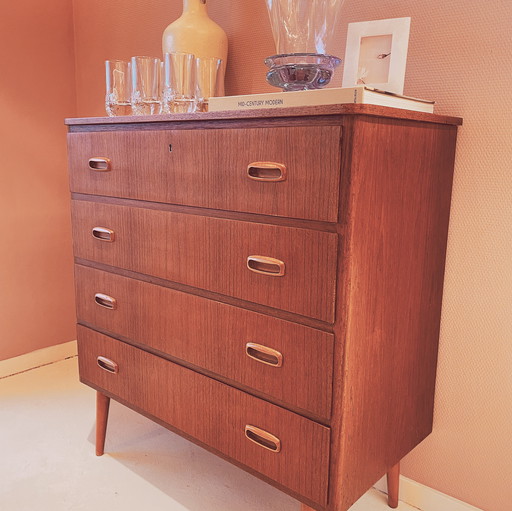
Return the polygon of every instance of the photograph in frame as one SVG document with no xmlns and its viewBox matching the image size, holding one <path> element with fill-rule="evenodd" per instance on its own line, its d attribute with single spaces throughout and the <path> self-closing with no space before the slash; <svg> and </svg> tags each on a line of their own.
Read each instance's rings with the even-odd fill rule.
<svg viewBox="0 0 512 511">
<path fill-rule="evenodd" d="M 347 40 L 345 56 L 342 87 L 349 87 L 363 85 L 403 95 L 411 17 L 352 23 L 348 25 Z"/>
</svg>

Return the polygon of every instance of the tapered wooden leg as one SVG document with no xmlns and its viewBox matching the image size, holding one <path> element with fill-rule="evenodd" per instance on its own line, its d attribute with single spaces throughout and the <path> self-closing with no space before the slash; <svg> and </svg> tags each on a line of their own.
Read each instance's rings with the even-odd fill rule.
<svg viewBox="0 0 512 511">
<path fill-rule="evenodd" d="M 314 509 L 310 507 L 303 503 L 302 503 L 301 507 L 301 511 L 315 511 Z"/>
<path fill-rule="evenodd" d="M 97 392 L 96 399 L 96 455 L 100 456 L 104 454 L 104 449 L 107 425 L 109 408 L 110 398 L 99 392 Z"/>
<path fill-rule="evenodd" d="M 390 469 L 387 474 L 388 501 L 388 506 L 392 508 L 397 508 L 399 499 L 399 486 L 400 464 L 398 463 Z"/>
</svg>

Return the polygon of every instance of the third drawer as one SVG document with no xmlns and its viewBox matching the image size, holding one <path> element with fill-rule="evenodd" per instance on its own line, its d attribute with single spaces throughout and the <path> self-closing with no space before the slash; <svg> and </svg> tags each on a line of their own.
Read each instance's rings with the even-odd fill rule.
<svg viewBox="0 0 512 511">
<path fill-rule="evenodd" d="M 78 321 L 124 337 L 135 342 L 199 367 L 262 393 L 272 399 L 326 421 L 330 418 L 332 388 L 333 334 L 309 327 L 142 281 L 84 266 L 78 264 L 75 268 L 77 291 L 77 309 Z"/>
</svg>

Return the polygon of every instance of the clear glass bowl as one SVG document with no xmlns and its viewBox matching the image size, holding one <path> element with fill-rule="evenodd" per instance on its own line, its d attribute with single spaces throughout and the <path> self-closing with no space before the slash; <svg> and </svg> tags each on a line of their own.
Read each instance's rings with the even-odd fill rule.
<svg viewBox="0 0 512 511">
<path fill-rule="evenodd" d="M 316 89 L 322 88 L 327 85 L 330 81 L 335 68 L 341 63 L 341 59 L 337 57 L 329 55 L 310 53 L 292 53 L 271 56 L 265 59 L 265 64 L 270 68 L 266 76 L 267 82 L 271 85 L 281 88 L 285 91 L 290 91 Z"/>
</svg>

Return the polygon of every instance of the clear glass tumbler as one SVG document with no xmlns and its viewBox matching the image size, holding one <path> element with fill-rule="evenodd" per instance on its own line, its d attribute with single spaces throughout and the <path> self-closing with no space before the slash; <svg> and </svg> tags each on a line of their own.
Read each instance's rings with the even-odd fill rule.
<svg viewBox="0 0 512 511">
<path fill-rule="evenodd" d="M 130 63 L 120 60 L 105 60 L 106 82 L 105 108 L 108 116 L 113 116 L 130 115 L 131 111 L 130 99 L 131 95 Z"/>
<path fill-rule="evenodd" d="M 145 56 L 136 56 L 131 59 L 132 90 L 131 93 L 131 106 L 133 115 L 146 115 L 159 114 L 161 111 L 161 61 L 157 58 Z"/>
<path fill-rule="evenodd" d="M 218 85 L 219 71 L 222 61 L 221 59 L 212 57 L 213 58 L 196 58 L 196 95 L 197 111 L 204 112 L 208 111 L 208 101 L 210 97 L 216 96 L 218 89 Z"/>
<path fill-rule="evenodd" d="M 164 113 L 187 113 L 194 112 L 196 104 L 195 97 L 195 71 L 194 67 L 195 55 L 187 53 L 174 52 L 164 54 L 164 72 L 162 103 L 162 108 Z"/>
</svg>

